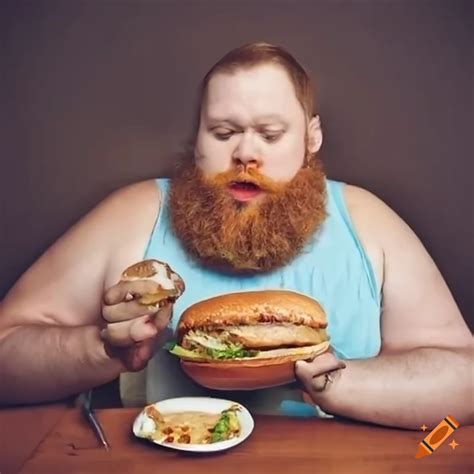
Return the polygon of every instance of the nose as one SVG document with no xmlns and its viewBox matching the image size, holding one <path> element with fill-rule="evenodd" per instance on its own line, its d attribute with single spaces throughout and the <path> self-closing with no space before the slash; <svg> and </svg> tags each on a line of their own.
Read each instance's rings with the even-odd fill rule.
<svg viewBox="0 0 474 474">
<path fill-rule="evenodd" d="M 233 152 L 232 157 L 233 162 L 238 165 L 242 165 L 245 167 L 251 166 L 256 168 L 261 165 L 261 160 L 259 152 L 254 140 L 253 134 L 249 132 L 245 132 L 241 134 L 240 139 L 235 148 Z"/>
</svg>

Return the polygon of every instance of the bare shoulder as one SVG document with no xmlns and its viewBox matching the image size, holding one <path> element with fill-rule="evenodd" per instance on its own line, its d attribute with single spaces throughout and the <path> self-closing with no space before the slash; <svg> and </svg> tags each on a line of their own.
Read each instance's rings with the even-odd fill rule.
<svg viewBox="0 0 474 474">
<path fill-rule="evenodd" d="M 9 327 L 24 324 L 53 324 L 76 325 L 92 323 L 100 318 L 101 299 L 104 288 L 110 280 L 117 277 L 117 269 L 141 259 L 160 208 L 160 194 L 155 180 L 149 180 L 122 187 L 111 193 L 52 244 L 43 254 L 19 279 L 0 304 L 0 334 Z"/>
<path fill-rule="evenodd" d="M 147 239 L 160 208 L 161 194 L 155 180 L 146 180 L 122 187 L 112 192 L 94 209 L 83 220 L 78 222 L 78 226 L 88 226 L 96 232 L 105 232 L 108 249 L 104 249 L 114 261 L 119 255 L 126 257 L 127 249 L 136 245 L 140 246 L 139 242 Z"/>
<path fill-rule="evenodd" d="M 155 180 L 146 180 L 121 187 L 112 192 L 62 236 L 51 248 L 46 251 L 45 257 L 66 246 L 70 252 L 88 248 L 81 239 L 86 235 L 90 237 L 87 240 L 94 246 L 96 256 L 100 256 L 103 262 L 108 264 L 102 268 L 106 272 L 109 264 L 122 256 L 126 260 L 129 249 L 147 240 L 148 236 L 151 231 L 160 206 L 160 192 Z M 137 249 L 138 253 L 144 249 Z"/>
<path fill-rule="evenodd" d="M 382 215 L 386 214 L 388 210 L 387 206 L 378 198 L 375 195 L 364 189 L 353 185 L 346 184 L 344 187 L 344 198 L 352 222 L 360 242 L 366 253 L 372 265 L 378 284 L 379 290 L 381 290 L 384 282 L 384 255 L 382 238 L 379 234 L 379 228 L 378 224 Z"/>
<path fill-rule="evenodd" d="M 109 255 L 107 268 L 104 277 L 104 289 L 114 284 L 124 268 L 142 259 L 161 206 L 161 191 L 155 180 L 148 180 L 129 185 L 119 189 L 110 195 L 104 203 L 104 213 L 110 224 L 109 230 L 115 229 L 115 240 L 111 248 Z"/>
<path fill-rule="evenodd" d="M 345 199 L 355 227 L 363 244 L 376 254 L 376 266 L 382 259 L 382 342 L 382 350 L 388 351 L 430 346 L 437 347 L 456 346 L 460 347 L 469 345 L 472 338 L 446 282 L 433 259 L 413 229 L 393 210 L 378 197 L 366 190 L 355 186 L 345 185 Z"/>
<path fill-rule="evenodd" d="M 371 192 L 358 186 L 350 185 L 345 185 L 344 191 L 344 195 L 351 218 L 363 243 L 370 247 L 378 249 L 379 254 L 383 257 L 385 266 L 385 257 L 402 252 L 403 248 L 398 244 L 403 243 L 404 239 L 408 239 L 412 245 L 416 245 L 419 251 L 424 250 L 420 241 L 413 231 L 403 219 L 388 205 L 380 198 Z"/>
<path fill-rule="evenodd" d="M 352 218 L 356 225 L 360 227 L 362 231 L 370 233 L 371 237 L 376 240 L 377 243 L 381 245 L 383 243 L 378 239 L 382 239 L 385 232 L 385 227 L 379 223 L 387 224 L 390 220 L 393 225 L 402 224 L 401 220 L 395 212 L 381 199 L 371 192 L 367 190 L 357 186 L 346 184 L 344 188 L 344 195 L 347 207 Z"/>
<path fill-rule="evenodd" d="M 103 210 L 112 217 L 115 216 L 115 212 L 123 212 L 124 210 L 135 211 L 130 217 L 133 219 L 135 217 L 139 219 L 149 212 L 155 212 L 159 206 L 160 198 L 160 193 L 159 188 L 155 180 L 145 180 L 124 186 L 112 192 L 97 206 L 96 210 Z M 137 212 L 140 208 L 141 212 Z"/>
</svg>

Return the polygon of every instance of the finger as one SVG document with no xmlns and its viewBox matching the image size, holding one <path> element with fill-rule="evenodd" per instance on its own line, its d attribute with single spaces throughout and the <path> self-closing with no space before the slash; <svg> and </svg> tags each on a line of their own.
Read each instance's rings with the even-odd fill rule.
<svg viewBox="0 0 474 474">
<path fill-rule="evenodd" d="M 158 283 L 151 280 L 138 280 L 134 281 L 121 281 L 107 290 L 105 291 L 103 299 L 105 305 L 114 305 L 126 301 L 130 299 L 130 295 L 139 297 L 144 294 L 157 291 L 160 287 Z"/>
<path fill-rule="evenodd" d="M 320 376 L 313 377 L 310 382 L 308 387 L 311 393 L 312 392 L 320 392 L 325 389 L 328 382 L 325 375 L 318 375 Z"/>
<path fill-rule="evenodd" d="M 323 391 L 326 391 L 341 375 L 341 368 L 335 370 L 327 372 L 323 374 L 315 376 L 310 379 L 300 379 L 304 388 L 306 392 L 311 398 L 316 397 Z"/>
<path fill-rule="evenodd" d="M 145 340 L 153 338 L 157 335 L 157 329 L 154 324 L 150 324 L 150 316 L 147 315 L 130 321 L 120 322 L 107 325 L 101 332 L 101 336 L 104 341 L 112 346 L 121 347 L 126 347 Z"/>
<path fill-rule="evenodd" d="M 123 358 L 125 365 L 129 371 L 135 371 L 142 370 L 147 364 L 150 359 L 153 355 L 154 351 L 154 343 L 153 339 L 149 339 L 136 344 L 130 349 L 126 351 Z"/>
<path fill-rule="evenodd" d="M 172 304 L 167 304 L 161 308 L 156 315 L 154 321 L 155 327 L 157 328 L 158 332 L 160 332 L 165 329 L 171 320 L 172 314 L 172 308 L 173 308 Z"/>
<path fill-rule="evenodd" d="M 297 361 L 295 364 L 295 373 L 303 382 L 310 383 L 313 378 L 325 373 L 335 370 L 346 368 L 346 364 L 342 361 L 338 359 L 331 353 L 324 353 L 316 357 L 310 362 L 302 361 Z"/>
<path fill-rule="evenodd" d="M 144 305 L 139 303 L 138 301 L 132 300 L 133 301 L 119 303 L 111 306 L 104 305 L 102 309 L 102 315 L 105 320 L 111 323 L 130 320 L 146 315 L 152 315 L 157 313 L 158 308 L 153 305 Z"/>
</svg>

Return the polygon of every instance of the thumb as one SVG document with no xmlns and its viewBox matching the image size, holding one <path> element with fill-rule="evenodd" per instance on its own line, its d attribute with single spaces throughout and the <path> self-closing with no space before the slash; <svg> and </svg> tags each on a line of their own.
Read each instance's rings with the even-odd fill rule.
<svg viewBox="0 0 474 474">
<path fill-rule="evenodd" d="M 170 322 L 172 315 L 172 308 L 173 308 L 172 304 L 168 304 L 164 306 L 163 306 L 158 312 L 155 317 L 154 323 L 158 333 L 162 332 Z"/>
<path fill-rule="evenodd" d="M 301 360 L 295 363 L 295 372 L 298 377 L 302 380 L 304 380 L 312 377 L 311 368 L 309 362 Z"/>
<path fill-rule="evenodd" d="M 153 339 L 148 339 L 138 343 L 137 343 L 126 351 L 124 358 L 125 365 L 129 371 L 135 372 L 141 370 L 146 367 L 149 360 L 153 355 L 154 351 L 154 346 Z"/>
<path fill-rule="evenodd" d="M 345 368 L 346 364 L 342 361 L 336 358 L 332 353 L 327 352 L 316 357 L 310 361 L 297 361 L 295 364 L 295 372 L 298 378 L 302 381 L 306 381 L 310 382 L 313 378 L 332 371 Z"/>
</svg>

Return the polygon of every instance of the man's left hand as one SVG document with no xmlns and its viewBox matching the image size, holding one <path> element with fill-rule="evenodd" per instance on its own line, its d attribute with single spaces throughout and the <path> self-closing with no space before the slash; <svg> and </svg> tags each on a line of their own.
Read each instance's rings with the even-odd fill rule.
<svg viewBox="0 0 474 474">
<path fill-rule="evenodd" d="M 317 356 L 313 360 L 308 362 L 304 361 L 298 361 L 295 365 L 295 372 L 298 379 L 303 385 L 305 390 L 316 403 L 318 399 L 318 395 L 330 388 L 329 386 L 340 376 L 341 370 L 345 368 L 346 364 L 340 360 L 331 352 L 326 352 Z"/>
</svg>

